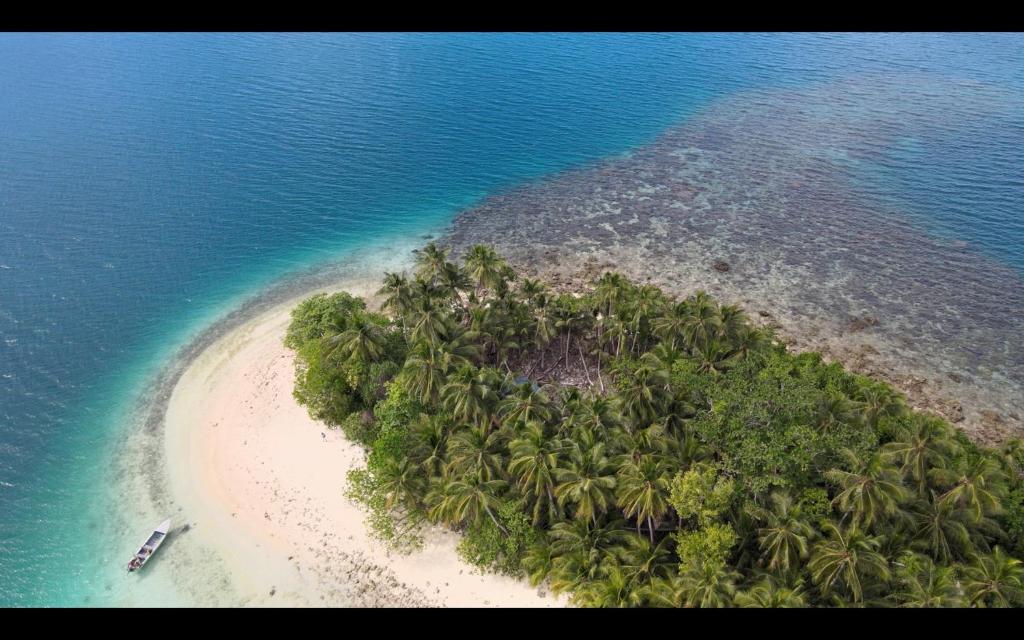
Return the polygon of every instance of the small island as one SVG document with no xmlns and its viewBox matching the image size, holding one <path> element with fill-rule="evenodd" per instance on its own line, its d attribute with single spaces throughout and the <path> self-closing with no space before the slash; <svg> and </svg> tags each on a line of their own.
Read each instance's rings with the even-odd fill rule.
<svg viewBox="0 0 1024 640">
<path fill-rule="evenodd" d="M 314 295 L 293 309 L 284 344 L 296 353 L 295 397 L 311 415 L 367 449 L 366 466 L 349 471 L 347 495 L 365 506 L 373 534 L 392 550 L 414 549 L 427 525 L 443 525 L 460 532 L 459 555 L 485 570 L 522 578 L 588 607 L 647 606 L 692 607 L 1000 607 L 1024 606 L 1024 448 L 1017 439 L 996 448 L 978 445 L 944 419 L 911 409 L 902 395 L 886 383 L 852 373 L 812 352 L 791 354 L 767 327 L 759 327 L 736 305 L 721 305 L 700 290 L 681 300 L 608 271 L 583 292 L 554 294 L 545 283 L 520 276 L 489 246 L 475 245 L 458 261 L 434 242 L 417 252 L 415 274 L 387 273 L 379 312 L 348 293 Z"/>
</svg>

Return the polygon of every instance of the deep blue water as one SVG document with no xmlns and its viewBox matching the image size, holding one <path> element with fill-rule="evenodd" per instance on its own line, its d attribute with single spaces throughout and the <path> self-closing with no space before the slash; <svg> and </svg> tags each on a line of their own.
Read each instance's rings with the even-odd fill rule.
<svg viewBox="0 0 1024 640">
<path fill-rule="evenodd" d="M 438 232 L 456 212 L 497 190 L 637 147 L 718 99 L 752 88 L 797 87 L 862 74 L 922 73 L 989 84 L 1024 99 L 1024 37 L 1019 35 L 619 34 L 238 34 L 1 34 L 0 39 L 0 577 L 0 605 L 103 603 L 95 558 L 101 549 L 95 507 L 113 447 L 128 422 L 125 414 L 165 359 L 198 330 L 275 280 L 374 242 Z M 998 121 L 957 123 L 902 142 L 862 169 L 865 183 L 931 232 L 965 240 L 984 253 L 1024 270 L 1024 117 L 1004 114 Z"/>
</svg>

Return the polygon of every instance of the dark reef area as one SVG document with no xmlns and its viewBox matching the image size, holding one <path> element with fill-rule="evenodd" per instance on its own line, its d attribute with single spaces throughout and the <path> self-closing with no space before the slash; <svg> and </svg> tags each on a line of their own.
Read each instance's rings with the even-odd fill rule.
<svg viewBox="0 0 1024 640">
<path fill-rule="evenodd" d="M 714 104 L 635 151 L 492 196 L 456 218 L 444 242 L 454 245 L 457 255 L 475 243 L 493 244 L 517 269 L 572 291 L 612 269 L 680 296 L 702 288 L 724 303 L 739 303 L 760 323 L 773 326 L 794 349 L 816 350 L 856 371 L 886 380 L 907 394 L 912 405 L 944 416 L 980 442 L 993 443 L 1024 432 L 1024 280 L 1018 272 L 982 254 L 964 242 L 930 235 L 858 181 L 857 164 L 879 158 L 888 144 L 919 131 L 945 127 L 943 101 L 971 99 L 977 112 L 998 113 L 1007 106 L 998 88 L 965 82 L 955 93 L 925 75 L 896 78 L 860 77 L 803 90 L 762 90 L 743 92 Z"/>
</svg>

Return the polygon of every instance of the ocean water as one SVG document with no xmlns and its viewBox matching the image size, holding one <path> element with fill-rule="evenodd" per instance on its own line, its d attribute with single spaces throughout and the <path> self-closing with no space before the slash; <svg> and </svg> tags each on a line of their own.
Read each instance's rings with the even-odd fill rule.
<svg viewBox="0 0 1024 640">
<path fill-rule="evenodd" d="M 723 103 L 740 115 L 765 95 L 839 86 L 872 93 L 889 78 L 925 78 L 938 99 L 904 111 L 919 123 L 859 157 L 842 158 L 866 194 L 884 201 L 922 233 L 954 240 L 1014 271 L 1024 272 L 1024 35 L 1000 34 L 1 34 L 0 39 L 0 579 L 0 605 L 97 605 L 131 603 L 120 541 L 143 537 L 146 531 L 118 532 L 113 545 L 107 515 L 118 499 L 113 457 L 139 423 L 132 416 L 166 364 L 192 338 L 264 290 L 374 247 L 408 247 L 444 230 L 453 216 L 490 195 L 637 149 Z M 172 592 L 174 577 L 155 565 L 146 590 L 157 603 L 188 603 Z M 806 108 L 841 112 L 850 93 L 839 91 Z M 979 85 L 994 107 L 981 109 L 960 94 L 976 96 Z M 884 111 L 892 94 L 879 93 L 872 107 Z"/>
</svg>

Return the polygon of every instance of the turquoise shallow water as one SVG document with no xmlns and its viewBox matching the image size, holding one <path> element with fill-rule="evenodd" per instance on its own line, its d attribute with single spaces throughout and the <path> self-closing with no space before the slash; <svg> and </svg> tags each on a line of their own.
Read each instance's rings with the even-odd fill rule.
<svg viewBox="0 0 1024 640">
<path fill-rule="evenodd" d="M 1017 101 L 1024 95 L 1024 38 L 1018 35 L 636 34 L 115 34 L 43 35 L 0 35 L 0 281 L 0 577 L 0 605 L 73 605 L 118 602 L 120 553 L 108 551 L 103 516 L 110 494 L 111 455 L 131 422 L 131 412 L 163 364 L 194 334 L 269 285 L 367 246 L 439 232 L 455 213 L 496 191 L 638 147 L 712 103 L 754 88 L 792 88 L 864 74 L 929 73 L 955 82 L 970 80 L 996 86 Z M 992 122 L 953 118 L 856 166 L 868 190 L 895 202 L 928 232 L 954 237 L 1015 268 L 1024 269 L 1024 181 L 1024 118 L 1013 111 Z"/>
</svg>

